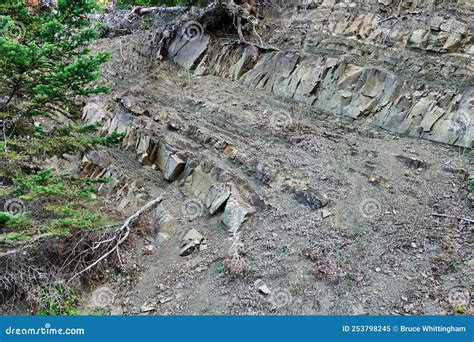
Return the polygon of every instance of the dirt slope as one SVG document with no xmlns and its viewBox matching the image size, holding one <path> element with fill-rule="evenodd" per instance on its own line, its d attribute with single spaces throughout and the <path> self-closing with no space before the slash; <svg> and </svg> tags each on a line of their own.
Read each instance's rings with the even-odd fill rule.
<svg viewBox="0 0 474 342">
<path fill-rule="evenodd" d="M 154 218 L 142 223 L 145 232 L 129 244 L 121 272 L 114 272 L 101 287 L 83 300 L 84 306 L 97 306 L 97 298 L 104 290 L 107 298 L 98 304 L 114 314 L 431 314 L 452 313 L 462 307 L 470 313 L 473 268 L 472 223 L 461 219 L 472 217 L 472 205 L 467 187 L 470 150 L 392 134 L 359 120 L 320 114 L 308 106 L 263 90 L 253 89 L 216 76 L 196 76 L 167 62 L 148 64 L 138 45 L 147 38 L 147 33 L 103 40 L 99 47 L 113 51 L 114 59 L 106 69 L 106 78 L 113 91 L 110 96 L 92 99 L 85 110 L 85 121 L 105 120 L 104 129 L 127 132 L 123 148 L 105 149 L 83 160 L 84 173 L 108 176 L 118 180 L 102 192 L 125 213 L 130 213 L 149 199 L 162 194 L 164 201 Z M 206 197 L 212 185 L 226 184 L 232 188 L 230 198 L 237 197 L 240 208 L 250 209 L 245 222 L 238 226 L 239 236 L 232 238 L 232 227 L 223 223 L 230 199 L 212 216 L 206 207 Z M 176 156 L 186 164 L 175 181 L 163 179 L 171 166 L 161 158 L 164 150 L 166 158 Z M 184 234 L 195 228 L 202 236 L 187 256 L 181 256 Z M 236 272 L 231 246 L 238 241 L 238 253 L 244 264 L 242 272 Z M 451 217 L 437 217 L 435 213 Z"/>
</svg>

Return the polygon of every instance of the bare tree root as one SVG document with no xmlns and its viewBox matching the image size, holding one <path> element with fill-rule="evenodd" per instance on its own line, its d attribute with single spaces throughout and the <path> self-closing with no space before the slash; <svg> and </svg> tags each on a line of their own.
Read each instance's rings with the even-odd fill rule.
<svg viewBox="0 0 474 342">
<path fill-rule="evenodd" d="M 69 283 L 80 276 L 90 271 L 96 266 L 110 257 L 113 253 L 117 253 L 117 258 L 109 261 L 115 265 L 121 262 L 119 248 L 130 236 L 133 223 L 145 213 L 153 208 L 162 201 L 162 197 L 152 200 L 131 216 L 121 225 L 112 225 L 96 231 L 79 232 L 70 237 L 60 239 L 45 235 L 40 235 L 26 242 L 20 242 L 12 245 L 2 241 L 2 248 L 5 252 L 0 253 L 0 305 L 4 307 L 10 305 L 15 311 L 15 303 L 19 301 L 36 308 L 46 296 L 54 295 L 54 289 L 58 287 L 67 288 Z M 63 280 L 70 278 L 67 282 Z"/>
<path fill-rule="evenodd" d="M 25 245 L 21 253 L 17 252 L 8 254 L 4 253 L 0 260 L 0 305 L 10 305 L 13 307 L 16 302 L 20 301 L 34 303 L 38 301 L 42 289 L 49 284 L 56 281 L 59 277 L 60 271 L 58 267 L 54 265 L 49 261 L 50 255 L 49 253 L 27 250 Z M 35 245 L 27 245 L 30 247 Z"/>
<path fill-rule="evenodd" d="M 228 254 L 224 263 L 230 275 L 235 276 L 243 275 L 247 270 L 247 264 L 242 255 L 242 249 L 244 246 L 241 240 L 241 232 L 237 232 L 236 228 L 232 233 L 231 241 L 231 245 L 228 251 Z"/>
<path fill-rule="evenodd" d="M 20 242 L 15 245 L 15 249 L 11 249 L 0 253 L 0 259 L 7 256 L 17 254 L 23 251 L 32 245 L 36 242 L 46 237 L 48 235 L 44 234 L 42 234 L 36 236 L 29 240 L 25 242 Z"/>
<path fill-rule="evenodd" d="M 155 33 L 150 41 L 149 58 L 151 62 L 155 58 L 160 60 L 167 57 L 169 47 L 175 38 L 179 37 L 184 34 L 183 29 L 185 29 L 187 24 L 196 23 L 204 28 L 216 26 L 216 24 L 220 24 L 228 17 L 232 18 L 233 24 L 237 32 L 238 39 L 238 43 L 252 45 L 260 49 L 277 51 L 279 49 L 266 45 L 258 31 L 259 21 L 258 9 L 245 1 L 241 1 L 237 4 L 235 0 L 215 0 L 204 7 L 181 6 L 167 7 L 135 7 L 130 11 L 118 11 L 118 10 L 100 15 L 91 15 L 90 18 L 104 23 L 118 32 L 129 33 L 137 29 L 137 23 L 143 18 L 153 19 L 153 16 L 159 15 L 163 13 L 175 14 L 158 27 L 155 25 Z M 247 23 L 256 38 L 257 42 L 251 42 L 245 37 L 244 28 Z M 273 2 L 263 0 L 258 2 L 259 6 L 263 8 L 275 7 L 281 10 L 280 6 Z"/>
<path fill-rule="evenodd" d="M 147 204 L 127 219 L 123 225 L 117 229 L 115 231 L 112 237 L 98 242 L 94 245 L 93 249 L 97 249 L 104 244 L 110 244 L 111 242 L 115 242 L 112 248 L 111 248 L 90 265 L 83 269 L 79 272 L 74 274 L 66 283 L 70 283 L 72 280 L 91 269 L 105 259 L 114 252 L 118 252 L 119 246 L 127 240 L 130 234 L 131 224 L 137 219 L 144 213 L 158 205 L 162 201 L 162 197 L 158 197 Z"/>
<path fill-rule="evenodd" d="M 232 235 L 230 238 L 231 244 L 229 248 L 227 256 L 224 263 L 226 267 L 230 274 L 235 276 L 240 275 L 246 272 L 248 267 L 246 262 L 242 256 L 242 250 L 244 246 L 241 240 L 241 232 L 238 231 L 240 226 L 237 221 L 237 217 L 233 216 L 231 219 L 232 222 L 230 231 Z"/>
</svg>

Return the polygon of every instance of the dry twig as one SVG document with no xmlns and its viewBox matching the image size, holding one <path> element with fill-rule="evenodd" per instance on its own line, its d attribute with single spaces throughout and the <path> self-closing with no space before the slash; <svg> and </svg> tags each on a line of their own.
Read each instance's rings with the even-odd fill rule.
<svg viewBox="0 0 474 342">
<path fill-rule="evenodd" d="M 157 205 L 163 200 L 159 197 L 148 203 L 135 213 L 127 219 L 123 225 L 118 229 L 116 231 L 116 235 L 117 239 L 123 232 L 125 234 L 119 239 L 115 245 L 99 258 L 91 264 L 79 272 L 73 275 L 68 281 L 69 283 L 74 279 L 84 273 L 91 269 L 105 259 L 115 251 L 117 250 L 122 243 L 126 241 L 130 233 L 130 227 L 133 222 L 137 219 L 145 212 L 149 210 Z M 98 243 L 99 245 L 102 241 Z"/>
<path fill-rule="evenodd" d="M 474 220 L 468 218 L 460 217 L 452 215 L 448 215 L 437 213 L 433 213 L 432 215 L 436 217 L 449 218 L 458 219 L 456 220 L 464 221 L 470 223 L 474 223 Z"/>
</svg>

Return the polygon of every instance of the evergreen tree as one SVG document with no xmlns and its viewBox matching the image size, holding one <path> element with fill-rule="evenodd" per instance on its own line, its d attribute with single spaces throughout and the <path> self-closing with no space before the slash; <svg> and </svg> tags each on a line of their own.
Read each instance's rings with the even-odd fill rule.
<svg viewBox="0 0 474 342">
<path fill-rule="evenodd" d="M 40 169 L 41 161 L 50 156 L 83 151 L 97 144 L 105 144 L 117 142 L 121 136 L 115 134 L 103 137 L 96 135 L 97 126 L 83 126 L 76 124 L 80 115 L 79 97 L 106 92 L 107 88 L 98 82 L 101 65 L 108 60 L 110 54 L 102 52 L 93 54 L 89 47 L 90 43 L 99 36 L 86 16 L 97 9 L 95 0 L 59 0 L 57 6 L 28 8 L 22 0 L 6 0 L 0 6 L 0 179 L 3 185 L 10 188 L 10 192 L 0 192 L 0 199 L 6 200 L 12 196 L 19 196 L 22 201 L 35 201 L 35 216 L 49 215 L 50 222 L 25 222 L 25 217 L 5 210 L 0 213 L 0 226 L 5 225 L 11 229 L 23 228 L 32 234 L 51 228 L 67 233 L 75 228 L 98 228 L 94 221 L 96 217 L 88 212 L 87 202 L 91 199 L 95 181 L 78 179 L 70 176 L 54 176 L 51 171 Z"/>
</svg>

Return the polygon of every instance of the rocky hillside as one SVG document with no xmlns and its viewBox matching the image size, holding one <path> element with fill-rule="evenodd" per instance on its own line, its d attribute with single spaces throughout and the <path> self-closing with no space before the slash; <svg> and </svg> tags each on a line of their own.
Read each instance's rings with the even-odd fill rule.
<svg viewBox="0 0 474 342">
<path fill-rule="evenodd" d="M 162 17 L 151 17 L 152 27 L 100 40 L 94 49 L 112 51 L 113 58 L 104 69 L 105 81 L 112 93 L 90 98 L 84 108 L 84 123 L 101 123 L 103 133 L 126 133 L 121 147 L 105 147 L 84 155 L 73 167 L 80 176 L 109 177 L 113 182 L 99 186 L 99 194 L 106 197 L 109 205 L 127 216 L 160 195 L 163 203 L 141 225 L 119 258 L 121 266 L 107 275 L 96 290 L 80 299 L 85 307 L 97 307 L 118 314 L 473 314 L 473 197 L 467 185 L 473 174 L 472 144 L 474 136 L 473 7 L 469 0 L 437 4 L 429 1 L 300 1 L 285 1 L 261 10 L 255 30 L 250 22 L 243 27 L 247 42 L 238 42 L 231 19 L 212 25 L 190 22 L 198 33 L 190 37 L 186 28 L 160 40 L 159 50 L 155 43 Z"/>
</svg>

